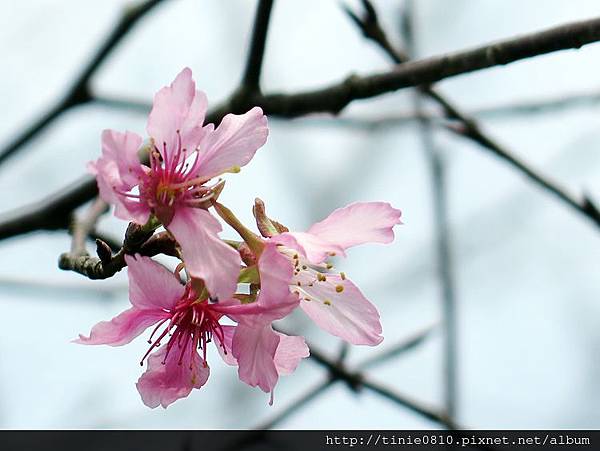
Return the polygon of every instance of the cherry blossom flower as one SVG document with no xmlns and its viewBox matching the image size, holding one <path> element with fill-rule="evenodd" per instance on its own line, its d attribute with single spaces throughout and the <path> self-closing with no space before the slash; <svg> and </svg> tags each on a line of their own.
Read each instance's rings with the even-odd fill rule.
<svg viewBox="0 0 600 451">
<path fill-rule="evenodd" d="M 311 226 L 307 232 L 289 232 L 286 228 L 255 211 L 261 232 L 269 238 L 269 242 L 278 244 L 278 251 L 292 262 L 294 270 L 289 282 L 289 289 L 299 297 L 302 310 L 322 329 L 355 345 L 377 345 L 383 340 L 379 313 L 374 305 L 365 297 L 357 286 L 342 273 L 332 272 L 333 266 L 325 261 L 328 257 L 336 255 L 345 256 L 345 250 L 353 246 L 371 242 L 376 243 L 391 243 L 394 238 L 393 225 L 401 224 L 400 217 L 402 212 L 383 202 L 358 202 L 336 210 L 325 219 Z M 257 206 L 261 206 L 262 202 L 258 199 Z"/>
<path fill-rule="evenodd" d="M 261 109 L 256 107 L 241 115 L 227 114 L 216 129 L 213 124 L 203 125 L 207 108 L 207 98 L 203 92 L 196 90 L 190 68 L 185 68 L 177 76 L 171 85 L 163 88 L 156 93 L 146 128 L 151 141 L 142 147 L 142 137 L 134 133 L 105 130 L 102 135 L 102 157 L 88 165 L 90 170 L 96 176 L 101 197 L 115 206 L 115 216 L 143 225 L 154 215 L 173 235 L 180 245 L 187 269 L 192 276 L 203 280 L 212 295 L 221 299 L 229 299 L 235 291 L 237 274 L 240 268 L 240 257 L 236 251 L 219 239 L 218 234 L 222 229 L 220 223 L 208 211 L 210 199 L 216 196 L 223 184 L 205 185 L 212 179 L 226 172 L 236 172 L 250 161 L 256 152 L 266 141 L 268 133 L 267 121 Z M 149 166 L 141 163 L 138 153 L 149 152 Z"/>
<path fill-rule="evenodd" d="M 150 326 L 155 326 L 147 343 L 151 345 L 141 361 L 147 360 L 147 369 L 136 384 L 144 404 L 152 408 L 161 405 L 165 408 L 178 399 L 188 396 L 193 389 L 202 387 L 208 379 L 210 370 L 207 361 L 207 344 L 213 340 L 226 363 L 238 365 L 239 378 L 250 385 L 272 393 L 280 375 L 288 374 L 294 370 L 301 359 L 308 356 L 308 350 L 302 338 L 283 335 L 272 330 L 271 322 L 287 315 L 298 305 L 298 299 L 289 293 L 288 282 L 293 270 L 288 261 L 272 245 L 266 247 L 258 262 L 264 287 L 260 289 L 255 303 L 243 303 L 234 298 L 216 303 L 211 301 L 207 291 L 195 289 L 193 281 L 182 285 L 177 276 L 149 258 L 140 256 L 125 256 L 128 265 L 129 295 L 132 306 L 111 320 L 101 322 L 93 327 L 89 336 L 81 335 L 75 342 L 82 344 L 120 346 L 130 342 Z M 220 321 L 224 315 L 235 321 L 237 325 L 223 325 Z"/>
</svg>

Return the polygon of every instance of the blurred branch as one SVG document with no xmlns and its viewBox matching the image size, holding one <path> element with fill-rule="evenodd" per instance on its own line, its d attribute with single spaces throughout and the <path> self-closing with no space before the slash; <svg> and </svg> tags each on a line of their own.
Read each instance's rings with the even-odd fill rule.
<svg viewBox="0 0 600 451">
<path fill-rule="evenodd" d="M 252 429 L 263 430 L 271 429 L 278 425 L 283 421 L 299 411 L 306 405 L 323 393 L 333 384 L 334 380 L 329 378 L 324 381 L 316 384 L 281 410 L 276 413 L 273 417 L 265 422 L 260 424 Z"/>
<path fill-rule="evenodd" d="M 122 110 L 127 110 L 146 115 L 150 112 L 152 106 L 151 103 L 145 102 L 140 100 L 106 96 L 100 95 L 93 95 L 92 100 L 95 103 L 99 105 Z"/>
<path fill-rule="evenodd" d="M 569 94 L 541 100 L 525 102 L 517 102 L 510 104 L 481 108 L 473 111 L 472 114 L 479 117 L 492 118 L 496 118 L 513 117 L 519 115 L 525 115 L 549 113 L 571 109 L 598 105 L 600 102 L 600 92 L 594 91 Z"/>
<path fill-rule="evenodd" d="M 113 50 L 141 18 L 163 0 L 147 0 L 147 1 L 127 7 L 116 24 L 87 64 L 60 101 L 43 114 L 4 148 L 0 150 L 0 164 L 23 147 L 29 141 L 42 131 L 63 113 L 72 107 L 86 103 L 92 99 L 90 87 L 90 80 L 99 67 L 103 63 Z"/>
<path fill-rule="evenodd" d="M 321 394 L 328 388 L 341 379 L 330 371 L 327 379 L 313 386 L 298 398 L 273 416 L 270 420 L 254 428 L 255 429 L 270 429 L 277 425 L 285 419 L 296 413 L 304 406 Z M 403 340 L 389 349 L 368 359 L 362 361 L 356 368 L 360 370 L 372 366 L 374 366 L 384 361 L 398 356 L 404 352 L 412 349 L 424 341 L 434 327 L 434 325 L 411 336 Z M 347 343 L 343 342 L 337 359 L 334 365 L 343 366 L 349 347 Z M 317 353 L 317 358 L 326 359 L 319 353 Z M 313 355 L 311 347 L 311 357 Z"/>
<path fill-rule="evenodd" d="M 97 197 L 83 217 L 75 221 L 72 226 L 72 243 L 70 253 L 73 255 L 83 256 L 88 254 L 86 250 L 86 242 L 89 236 L 95 228 L 98 218 L 109 210 L 108 204 L 98 197 Z"/>
<path fill-rule="evenodd" d="M 457 326 L 454 275 L 448 219 L 448 211 L 446 189 L 446 167 L 441 154 L 433 141 L 431 122 L 422 119 L 419 126 L 421 138 L 429 169 L 433 201 L 435 238 L 436 242 L 436 269 L 441 287 L 441 305 L 443 314 L 444 348 L 443 356 L 444 360 L 443 369 L 445 387 L 446 411 L 451 418 L 455 418 L 457 407 Z M 419 108 L 419 99 L 416 99 L 417 108 Z"/>
<path fill-rule="evenodd" d="M 252 429 L 261 430 L 271 429 L 293 414 L 321 394 L 335 382 L 335 380 L 330 374 L 326 380 L 312 387 L 292 403 L 279 412 L 266 422 Z M 346 342 L 342 342 L 337 360 L 337 364 L 343 364 L 344 360 L 346 359 L 349 347 Z"/>
<path fill-rule="evenodd" d="M 39 201 L 0 215 L 0 240 L 26 233 L 39 230 L 50 230 L 67 229 L 70 224 L 73 210 L 94 198 L 98 193 L 95 179 L 89 176 L 84 176 L 63 189 Z"/>
<path fill-rule="evenodd" d="M 252 37 L 245 69 L 238 94 L 244 96 L 260 92 L 260 87 L 259 83 L 267 36 L 273 3 L 273 0 L 259 0 L 256 12 Z"/>
<path fill-rule="evenodd" d="M 379 365 L 387 361 L 415 348 L 428 339 L 439 325 L 435 323 L 409 336 L 395 344 L 390 346 L 386 349 L 384 349 L 378 353 L 374 353 L 368 358 L 362 361 L 356 368 L 365 369 Z"/>
<path fill-rule="evenodd" d="M 420 402 L 412 399 L 404 395 L 382 386 L 377 383 L 372 381 L 364 373 L 350 371 L 343 365 L 329 359 L 317 349 L 313 345 L 309 345 L 310 351 L 310 359 L 327 368 L 332 378 L 345 382 L 352 391 L 358 391 L 362 388 L 367 388 L 380 395 L 435 423 L 442 425 L 450 429 L 461 429 L 458 425 L 451 420 L 446 414 Z"/>
<path fill-rule="evenodd" d="M 540 172 L 530 166 L 484 133 L 475 119 L 462 112 L 453 104 L 431 87 L 424 84 L 437 80 L 424 77 L 418 89 L 441 106 L 446 116 L 461 122 L 460 126 L 448 128 L 460 135 L 468 138 L 489 150 L 536 184 L 554 195 L 566 204 L 595 223 L 596 227 L 600 227 L 600 211 L 586 195 L 578 198 Z M 486 57 L 480 54 L 482 48 L 467 52 L 457 53 L 448 56 L 449 60 L 463 54 L 463 63 L 468 65 L 473 61 L 487 61 L 490 56 L 495 62 L 502 61 L 510 62 L 510 56 L 520 56 L 530 53 L 534 49 L 551 51 L 552 43 L 546 41 L 551 35 L 556 39 L 563 39 L 570 35 L 570 30 L 583 26 L 584 22 L 579 22 L 550 29 L 543 32 L 497 43 L 488 47 Z M 378 44 L 397 65 L 397 71 L 401 72 L 421 62 L 436 60 L 432 58 L 410 63 L 408 55 L 392 46 L 385 32 L 379 23 L 375 10 L 368 0 L 363 0 L 365 11 L 361 19 L 346 7 L 346 12 L 354 23 L 359 26 L 364 36 Z M 595 34 L 600 31 L 600 19 L 594 19 L 585 25 L 586 33 Z M 532 47 L 523 46 L 527 41 Z"/>
<path fill-rule="evenodd" d="M 458 362 L 457 325 L 456 302 L 453 264 L 450 232 L 449 228 L 447 186 L 446 181 L 446 163 L 440 150 L 436 145 L 434 138 L 432 123 L 423 113 L 423 104 L 424 96 L 430 94 L 431 87 L 429 90 L 421 89 L 415 92 L 414 103 L 415 114 L 420 117 L 418 124 L 419 134 L 429 170 L 430 185 L 432 189 L 432 197 L 434 224 L 434 233 L 436 244 L 436 269 L 440 287 L 440 299 L 443 321 L 443 371 L 442 378 L 444 382 L 445 410 L 449 418 L 456 419 L 457 412 L 458 388 L 457 368 Z M 408 55 L 417 55 L 417 37 L 414 31 L 415 3 L 411 0 L 406 0 L 403 15 L 404 35 Z M 366 4 L 369 0 L 363 0 Z"/>
<path fill-rule="evenodd" d="M 568 24 L 473 49 L 402 64 L 390 71 L 364 77 L 352 76 L 339 83 L 320 89 L 292 94 L 257 94 L 247 99 L 246 103 L 229 101 L 207 114 L 207 122 L 218 123 L 228 112 L 240 112 L 256 105 L 261 106 L 267 114 L 282 117 L 294 117 L 317 112 L 337 113 L 353 100 L 368 98 L 404 88 L 418 86 L 461 74 L 567 48 L 577 48 L 600 39 L 600 18 Z M 88 177 L 41 201 L 0 216 L 0 239 L 6 238 L 41 229 L 58 229 L 67 227 L 72 209 L 92 199 L 97 193 L 96 181 Z M 477 140 L 519 169 L 527 176 L 600 225 L 600 213 L 590 200 L 584 196 L 583 202 L 574 198 L 541 175 L 504 151 L 482 134 L 468 119 L 464 117 L 465 131 L 456 131 Z M 463 118 L 461 114 L 438 95 L 436 99 L 452 117 Z"/>
</svg>

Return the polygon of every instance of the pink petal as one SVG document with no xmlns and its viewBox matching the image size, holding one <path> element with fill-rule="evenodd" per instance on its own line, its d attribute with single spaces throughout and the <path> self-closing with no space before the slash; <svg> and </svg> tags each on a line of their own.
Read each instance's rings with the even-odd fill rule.
<svg viewBox="0 0 600 451">
<path fill-rule="evenodd" d="M 349 279 L 342 279 L 338 274 L 326 274 L 326 281 L 314 281 L 312 287 L 308 285 L 308 280 L 302 281 L 302 287 L 293 287 L 293 291 L 298 291 L 301 298 L 300 306 L 309 317 L 322 329 L 355 345 L 368 345 L 373 346 L 378 344 L 384 339 L 381 335 L 382 329 L 379 314 L 374 305 L 369 302 L 355 285 Z"/>
<path fill-rule="evenodd" d="M 218 351 L 220 355 L 226 364 L 233 366 L 237 366 L 237 361 L 233 355 L 232 350 L 232 345 L 233 337 L 235 333 L 236 326 L 232 326 L 224 325 L 222 327 L 224 336 L 224 340 L 221 342 L 216 334 L 214 335 L 215 341 Z"/>
<path fill-rule="evenodd" d="M 307 358 L 310 354 L 309 349 L 305 342 L 304 338 L 299 336 L 289 336 L 276 332 L 280 336 L 280 341 L 275 354 L 274 361 L 279 375 L 288 375 L 294 372 L 302 358 Z"/>
<path fill-rule="evenodd" d="M 296 296 L 290 295 L 289 286 L 293 272 L 293 267 L 289 259 L 280 253 L 274 243 L 267 243 L 258 261 L 258 266 L 261 282 L 261 288 L 256 303 L 259 306 L 269 310 L 263 315 L 265 320 L 271 321 L 282 318 L 288 314 L 299 304 Z"/>
<path fill-rule="evenodd" d="M 237 287 L 237 279 L 240 271 L 241 261 L 239 253 L 221 240 L 218 235 L 222 228 L 219 222 L 208 211 L 201 209 L 180 207 L 176 209 L 172 220 L 168 226 L 169 230 L 180 244 L 187 269 L 192 276 L 203 279 L 212 297 L 216 297 L 220 299 L 231 299 Z"/>
<path fill-rule="evenodd" d="M 277 243 L 289 248 L 297 250 L 304 257 L 310 262 L 316 264 L 323 262 L 330 254 L 345 256 L 344 249 L 341 247 L 312 234 L 303 232 L 285 232 L 271 238 L 272 242 Z"/>
<path fill-rule="evenodd" d="M 194 348 L 190 345 L 178 350 L 176 346 L 172 348 L 165 361 L 166 345 L 163 345 L 158 351 L 149 356 L 147 369 L 137 382 L 136 386 L 145 405 L 154 409 L 160 405 L 165 409 L 176 400 L 189 396 L 193 388 L 201 388 L 208 379 L 210 371 L 206 363 L 202 361 Z"/>
<path fill-rule="evenodd" d="M 146 224 L 150 216 L 150 209 L 147 204 L 128 199 L 119 198 L 115 203 L 115 211 L 114 213 L 117 218 L 134 222 L 137 224 L 142 225 Z"/>
<path fill-rule="evenodd" d="M 96 161 L 88 163 L 88 170 L 96 177 L 101 198 L 116 207 L 115 215 L 121 219 L 131 220 L 141 225 L 147 222 L 150 212 L 149 208 L 145 203 L 141 203 L 136 199 L 126 197 L 122 193 L 129 193 L 139 182 L 139 178 L 143 176 L 143 170 L 137 156 L 137 151 L 143 138 L 131 132 L 122 133 L 111 130 L 104 130 L 102 137 L 103 156 Z"/>
<path fill-rule="evenodd" d="M 192 74 L 190 68 L 185 68 L 177 76 L 171 85 L 160 90 L 155 95 L 152 109 L 148 119 L 147 132 L 154 140 L 155 144 L 168 164 L 173 156 L 180 157 L 176 152 L 179 145 L 178 130 L 181 140 L 181 147 L 191 152 L 197 147 L 204 135 L 202 128 L 207 106 L 207 99 L 203 92 L 195 90 L 195 83 L 192 78 Z"/>
<path fill-rule="evenodd" d="M 258 386 L 265 392 L 271 392 L 274 388 L 278 379 L 278 373 L 274 361 L 275 354 L 281 338 L 273 331 L 270 325 L 266 325 L 255 327 L 239 324 L 236 329 L 232 344 L 233 357 L 237 358 L 239 379 L 253 387 Z"/>
<path fill-rule="evenodd" d="M 383 202 L 358 202 L 336 210 L 329 215 L 326 219 L 313 225 L 307 232 L 320 239 L 346 249 L 352 246 L 370 242 L 389 243 L 394 240 L 393 226 L 401 223 L 400 218 L 401 214 L 400 210 L 392 208 L 390 204 Z"/>
<path fill-rule="evenodd" d="M 132 304 L 139 309 L 172 309 L 175 305 L 182 297 L 184 293 L 184 287 L 175 275 L 160 264 L 147 257 L 136 255 L 135 257 L 126 255 L 125 260 L 128 266 L 129 290 L 129 296 Z"/>
<path fill-rule="evenodd" d="M 105 160 L 115 162 L 118 168 L 119 174 L 121 179 L 126 186 L 133 187 L 139 183 L 139 177 L 143 172 L 138 155 L 138 151 L 142 143 L 142 138 L 135 133 L 127 131 L 123 133 L 113 130 L 104 130 L 102 133 L 102 153 Z"/>
<path fill-rule="evenodd" d="M 228 114 L 224 117 L 220 124 L 214 131 L 207 133 L 200 146 L 200 163 L 197 177 L 202 177 L 208 179 L 221 174 L 233 167 L 241 167 L 246 165 L 253 157 L 256 152 L 266 141 L 268 133 L 267 120 L 260 107 L 255 107 L 243 115 Z"/>
<path fill-rule="evenodd" d="M 141 310 L 134 307 L 121 313 L 110 321 L 104 321 L 100 322 L 93 327 L 88 338 L 80 334 L 78 339 L 74 340 L 75 343 L 90 345 L 98 345 L 103 344 L 113 346 L 120 346 L 128 343 L 141 334 L 146 329 L 160 320 L 169 316 L 168 314 L 159 310 Z"/>
</svg>

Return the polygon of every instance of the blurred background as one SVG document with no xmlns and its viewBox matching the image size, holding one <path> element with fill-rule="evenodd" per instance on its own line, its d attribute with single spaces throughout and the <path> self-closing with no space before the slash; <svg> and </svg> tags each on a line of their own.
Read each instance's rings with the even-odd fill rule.
<svg viewBox="0 0 600 451">
<path fill-rule="evenodd" d="M 427 405 L 443 410 L 448 390 L 442 290 L 439 273 L 431 169 L 431 147 L 444 165 L 456 322 L 455 369 L 455 420 L 469 428 L 600 428 L 600 244 L 598 229 L 476 144 L 434 125 L 427 130 L 413 117 L 416 97 L 411 89 L 354 103 L 338 118 L 315 116 L 292 120 L 270 119 L 270 140 L 239 175 L 230 176 L 221 200 L 252 225 L 251 206 L 256 195 L 266 202 L 268 214 L 293 229 L 302 230 L 336 208 L 358 200 L 386 200 L 402 210 L 404 224 L 396 229 L 396 240 L 390 246 L 372 245 L 350 250 L 348 260 L 335 262 L 380 310 L 385 338 L 379 349 L 352 346 L 346 359 L 349 368 L 413 335 L 432 329 L 421 345 L 366 369 L 369 377 Z M 33 233 L 0 242 L 0 306 L 4 314 L 0 334 L 0 428 L 251 428 L 264 424 L 328 377 L 324 369 L 307 358 L 293 376 L 280 379 L 273 408 L 267 405 L 269 396 L 238 381 L 236 370 L 226 366 L 214 351 L 210 356 L 211 376 L 206 386 L 165 410 L 145 408 L 134 385 L 142 370 L 138 363 L 146 348 L 144 337 L 123 348 L 77 346 L 69 341 L 128 306 L 126 270 L 106 281 L 92 281 L 57 268 L 58 255 L 70 248 L 70 237 L 63 231 Z M 439 84 L 439 91 L 477 118 L 489 134 L 576 194 L 584 191 L 600 203 L 600 44 L 596 44 L 449 79 Z M 150 101 L 154 93 L 188 65 L 213 106 L 224 100 L 237 87 L 245 62 L 256 6 L 255 1 L 173 0 L 163 2 L 141 19 L 94 75 L 91 88 L 99 96 Z M 129 1 L 24 0 L 3 3 L 0 18 L 1 89 L 0 146 L 7 145 L 23 128 L 58 101 L 118 19 Z M 352 73 L 363 74 L 390 69 L 390 62 L 380 48 L 364 38 L 335 1 L 275 2 L 261 80 L 263 92 L 307 90 L 335 82 Z M 100 132 L 107 128 L 145 133 L 146 114 L 137 110 L 90 103 L 69 110 L 0 167 L 0 214 L 41 198 L 80 178 L 86 163 L 100 155 Z M 413 54 L 422 57 L 462 49 L 569 21 L 600 16 L 598 1 L 422 0 L 413 4 Z M 431 428 L 437 425 L 365 389 L 356 394 L 338 381 L 275 426 L 283 428 Z M 342 346 L 299 314 L 284 323 L 286 330 L 302 334 L 335 360 Z M 382 23 L 394 44 L 404 45 L 401 26 L 405 1 L 374 1 Z M 525 112 L 513 106 L 534 104 L 581 94 L 585 101 Z M 121 239 L 126 224 L 106 215 L 98 226 L 103 233 Z M 424 112 L 439 113 L 432 103 L 423 101 Z M 360 2 L 347 0 L 343 3 L 360 12 Z"/>
</svg>

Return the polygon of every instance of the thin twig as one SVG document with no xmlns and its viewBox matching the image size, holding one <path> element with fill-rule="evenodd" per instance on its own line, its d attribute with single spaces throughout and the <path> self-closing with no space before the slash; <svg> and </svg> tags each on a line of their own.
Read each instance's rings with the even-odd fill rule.
<svg viewBox="0 0 600 451">
<path fill-rule="evenodd" d="M 310 360 L 318 363 L 328 369 L 334 378 L 344 381 L 352 391 L 357 391 L 364 387 L 369 389 L 390 400 L 420 415 L 433 422 L 452 429 L 462 429 L 443 413 L 431 407 L 392 390 L 382 386 L 377 383 L 372 381 L 364 374 L 360 372 L 353 372 L 348 370 L 343 366 L 328 358 L 313 345 L 309 345 L 311 354 Z"/>
<path fill-rule="evenodd" d="M 99 217 L 108 211 L 108 204 L 98 197 L 92 204 L 89 209 L 83 217 L 75 221 L 72 226 L 72 242 L 70 254 L 74 255 L 88 255 L 86 248 L 86 241 L 95 228 Z"/>
<path fill-rule="evenodd" d="M 600 102 L 600 92 L 596 91 L 589 91 L 587 92 L 573 93 L 537 100 L 525 101 L 480 108 L 473 110 L 471 114 L 478 117 L 498 119 L 503 118 L 513 118 L 519 115 L 525 115 L 551 113 L 559 112 L 563 110 L 599 106 Z"/>
<path fill-rule="evenodd" d="M 312 387 L 293 402 L 277 413 L 268 421 L 257 426 L 252 429 L 270 429 L 299 410 L 339 380 L 335 373 L 330 370 L 326 380 Z M 377 364 L 389 359 L 397 357 L 404 352 L 412 349 L 424 340 L 433 326 L 405 339 L 390 349 L 371 358 L 364 360 L 355 367 L 361 370 Z M 349 347 L 345 341 L 341 346 L 337 359 L 334 363 L 338 366 L 343 366 Z M 321 359 L 321 362 L 328 362 L 327 358 L 317 351 L 312 358 Z M 311 357 L 314 352 L 311 351 Z"/>
<path fill-rule="evenodd" d="M 99 240 L 96 241 L 98 257 L 89 256 L 86 251 L 85 254 L 68 252 L 61 255 L 59 259 L 59 268 L 76 272 L 85 276 L 92 280 L 105 279 L 113 276 L 119 271 L 126 266 L 125 255 L 131 255 L 140 251 L 143 245 L 152 235 L 154 230 L 145 228 L 134 223 L 130 223 L 126 232 L 122 248 L 113 256 L 110 248 L 107 249 L 105 243 Z"/>
<path fill-rule="evenodd" d="M 424 119 L 419 126 L 420 133 L 429 169 L 432 190 L 436 244 L 436 268 L 440 282 L 441 290 L 440 296 L 444 322 L 444 351 L 443 356 L 444 360 L 443 369 L 445 390 L 446 408 L 449 417 L 455 418 L 457 409 L 457 343 L 456 306 L 453 268 L 451 254 L 451 241 L 449 232 L 447 207 L 445 163 L 442 156 L 433 141 L 431 124 Z"/>
<path fill-rule="evenodd" d="M 461 122 L 461 126 L 449 129 L 476 142 L 496 155 L 535 183 L 555 196 L 576 211 L 594 222 L 596 226 L 600 228 L 600 212 L 591 199 L 584 195 L 579 198 L 571 194 L 563 187 L 526 163 L 514 154 L 484 133 L 474 118 L 470 117 L 427 84 L 435 80 L 424 77 L 418 89 L 439 104 L 448 118 L 455 119 Z M 495 62 L 510 60 L 510 55 L 516 56 L 528 53 L 534 48 L 539 49 L 549 49 L 548 42 L 544 43 L 545 39 L 552 35 L 558 39 L 565 34 L 568 28 L 576 24 L 571 24 L 545 31 L 529 38 L 518 38 L 493 45 L 487 47 L 488 56 L 494 55 Z M 352 20 L 359 25 L 364 35 L 379 45 L 393 61 L 398 64 L 397 71 L 402 72 L 416 63 L 410 62 L 408 55 L 394 47 L 381 27 L 372 6 L 365 12 L 364 19 L 359 19 L 353 12 L 349 13 Z M 454 54 L 455 57 L 462 54 L 461 60 L 465 63 L 476 61 L 484 62 L 486 58 L 480 54 L 482 47 L 473 51 Z M 600 20 L 594 18 L 587 32 L 600 31 Z M 529 42 L 534 47 L 527 49 L 522 47 L 523 42 Z M 415 62 L 421 64 L 428 61 L 437 61 L 436 57 Z M 371 5 L 368 0 L 364 0 L 363 4 Z M 447 57 L 452 61 L 452 54 Z"/>
<path fill-rule="evenodd" d="M 79 75 L 73 82 L 61 100 L 44 113 L 4 148 L 0 150 L 0 164 L 20 149 L 28 142 L 42 131 L 64 112 L 75 106 L 89 102 L 92 98 L 89 84 L 92 77 L 100 66 L 139 20 L 163 0 L 148 0 L 142 3 L 127 7 L 123 14 Z"/>
<path fill-rule="evenodd" d="M 134 99 L 94 94 L 91 100 L 98 105 L 121 110 L 125 110 L 146 115 L 151 111 L 152 104 L 138 99 Z"/>
<path fill-rule="evenodd" d="M 106 244 L 111 250 L 119 249 L 122 245 L 121 241 L 118 240 L 114 237 L 105 233 L 101 232 L 97 230 L 92 230 L 87 238 L 95 243 L 97 239 L 100 240 Z"/>
<path fill-rule="evenodd" d="M 379 365 L 406 352 L 416 348 L 418 346 L 431 336 L 438 326 L 438 324 L 434 323 L 419 331 L 403 339 L 396 344 L 392 345 L 378 353 L 375 353 L 358 364 L 357 368 L 362 370 Z"/>
</svg>

